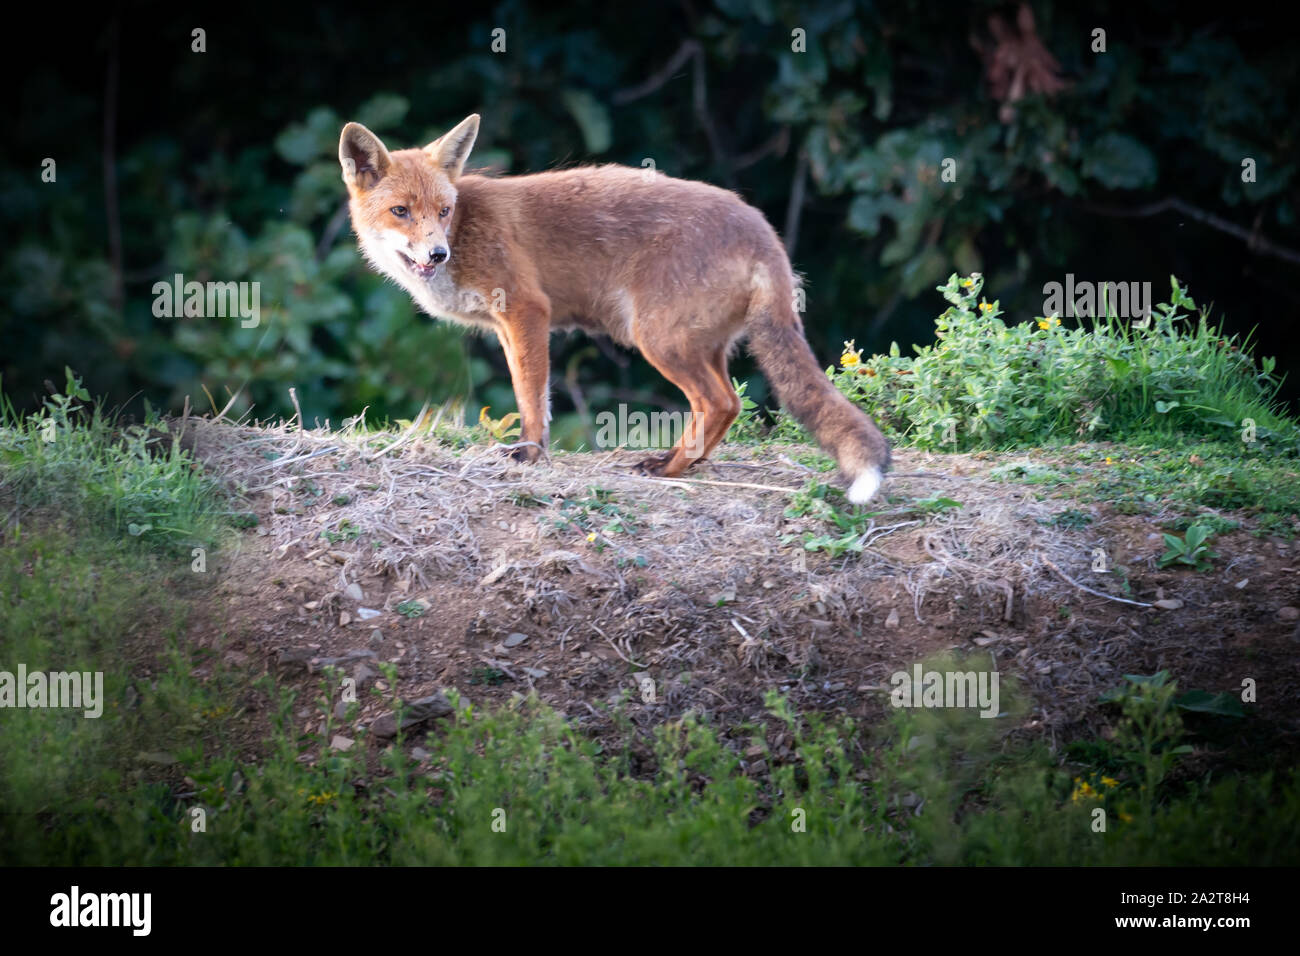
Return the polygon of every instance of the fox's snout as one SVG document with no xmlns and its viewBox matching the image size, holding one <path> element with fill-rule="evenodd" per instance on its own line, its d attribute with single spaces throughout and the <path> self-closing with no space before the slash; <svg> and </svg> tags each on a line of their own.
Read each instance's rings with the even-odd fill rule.
<svg viewBox="0 0 1300 956">
<path fill-rule="evenodd" d="M 428 253 L 428 258 L 431 264 L 440 264 L 444 262 L 449 258 L 450 252 L 445 246 L 439 245 L 430 249 Z"/>
</svg>

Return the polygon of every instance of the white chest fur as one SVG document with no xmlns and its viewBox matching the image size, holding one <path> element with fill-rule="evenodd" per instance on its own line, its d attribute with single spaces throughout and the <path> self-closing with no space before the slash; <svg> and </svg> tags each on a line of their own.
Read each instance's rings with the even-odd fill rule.
<svg viewBox="0 0 1300 956">
<path fill-rule="evenodd" d="M 406 241 L 398 234 L 382 231 L 362 238 L 360 243 L 364 256 L 376 270 L 398 284 L 409 293 L 416 305 L 429 314 L 472 326 L 496 329 L 497 325 L 490 312 L 491 303 L 476 291 L 458 285 L 454 277 L 455 261 L 449 262 L 439 269 L 431 279 L 415 275 L 397 252 Z"/>
</svg>

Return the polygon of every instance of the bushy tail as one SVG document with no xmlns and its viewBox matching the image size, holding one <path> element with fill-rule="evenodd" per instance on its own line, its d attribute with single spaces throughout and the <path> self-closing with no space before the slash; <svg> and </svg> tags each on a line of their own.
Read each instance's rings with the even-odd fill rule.
<svg viewBox="0 0 1300 956">
<path fill-rule="evenodd" d="M 821 447 L 835 458 L 843 474 L 851 483 L 846 495 L 851 502 L 861 504 L 869 500 L 879 488 L 890 461 L 890 449 L 886 439 L 871 419 L 837 390 L 818 363 L 805 338 L 801 323 L 788 298 L 782 303 L 779 292 L 774 296 L 757 297 L 746 318 L 750 349 L 784 408 L 812 433 Z"/>
</svg>

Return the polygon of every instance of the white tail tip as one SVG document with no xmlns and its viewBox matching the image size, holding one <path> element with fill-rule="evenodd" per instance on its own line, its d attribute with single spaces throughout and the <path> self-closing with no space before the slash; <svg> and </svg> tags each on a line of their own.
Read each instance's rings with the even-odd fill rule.
<svg viewBox="0 0 1300 956">
<path fill-rule="evenodd" d="M 877 467 L 869 467 L 860 474 L 852 483 L 847 492 L 848 501 L 855 504 L 865 504 L 875 495 L 882 482 L 882 473 Z"/>
</svg>

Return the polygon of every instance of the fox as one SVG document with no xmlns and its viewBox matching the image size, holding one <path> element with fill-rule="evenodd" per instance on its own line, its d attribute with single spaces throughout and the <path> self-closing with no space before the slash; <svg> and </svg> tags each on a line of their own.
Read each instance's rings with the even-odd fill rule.
<svg viewBox="0 0 1300 956">
<path fill-rule="evenodd" d="M 519 462 L 536 462 L 548 447 L 551 415 L 549 338 L 554 330 L 601 334 L 639 353 L 686 397 L 691 413 L 677 443 L 639 463 L 644 474 L 673 479 L 713 452 L 743 408 L 728 375 L 728 361 L 744 340 L 783 407 L 807 428 L 840 468 L 850 503 L 863 504 L 876 494 L 890 463 L 890 445 L 872 419 L 836 389 L 810 349 L 794 299 L 799 280 L 776 231 L 761 212 L 733 192 L 709 184 L 667 176 L 661 171 L 606 164 L 500 177 L 463 173 L 479 132 L 480 116 L 474 113 L 425 147 L 391 150 L 361 123 L 348 122 L 340 132 L 339 155 L 354 235 L 368 265 L 406 290 L 419 310 L 497 335 L 504 351 L 520 416 L 520 437 L 508 453 Z"/>
</svg>

